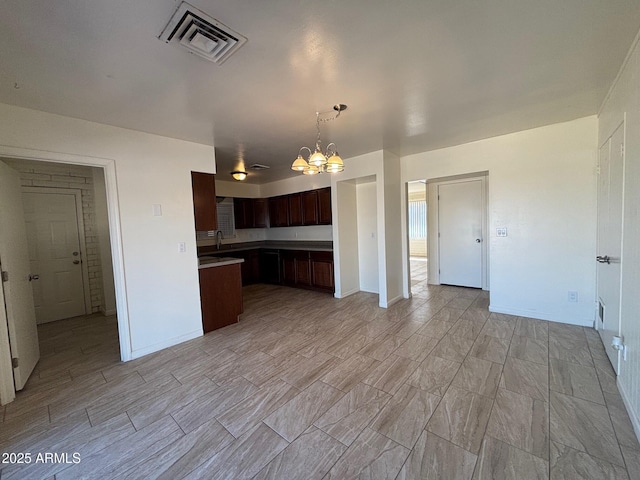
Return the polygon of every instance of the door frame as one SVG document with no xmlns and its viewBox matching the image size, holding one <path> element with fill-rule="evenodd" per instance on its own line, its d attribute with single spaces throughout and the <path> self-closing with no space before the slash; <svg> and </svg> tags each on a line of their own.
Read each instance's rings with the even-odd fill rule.
<svg viewBox="0 0 640 480">
<path fill-rule="evenodd" d="M 81 261 L 83 285 L 84 307 L 84 315 L 92 313 L 91 301 L 89 283 L 88 263 L 86 260 L 86 244 L 81 193 L 80 189 L 23 186 L 22 189 L 23 193 L 56 194 L 62 194 L 73 195 L 75 199 L 76 213 L 76 219 L 78 230 L 79 244 L 81 252 Z"/>
<path fill-rule="evenodd" d="M 489 290 L 488 245 L 488 172 L 473 173 L 432 179 L 427 180 L 427 253 L 429 261 L 428 268 L 428 283 L 434 285 L 440 285 L 438 228 L 439 222 L 439 202 L 437 190 L 439 185 L 452 184 L 466 182 L 473 180 L 481 181 L 482 209 L 482 247 L 481 251 L 482 271 L 481 275 L 482 279 L 481 290 Z"/>
<path fill-rule="evenodd" d="M 65 153 L 15 147 L 0 144 L 0 157 L 81 165 L 100 168 L 104 170 L 110 240 L 116 299 L 117 320 L 121 359 L 124 363 L 132 359 L 132 349 L 130 333 L 130 324 L 128 312 L 128 303 L 124 270 L 124 259 L 122 247 L 122 236 L 115 160 L 110 158 L 87 156 Z M 4 367 L 1 363 L 0 368 Z"/>
</svg>

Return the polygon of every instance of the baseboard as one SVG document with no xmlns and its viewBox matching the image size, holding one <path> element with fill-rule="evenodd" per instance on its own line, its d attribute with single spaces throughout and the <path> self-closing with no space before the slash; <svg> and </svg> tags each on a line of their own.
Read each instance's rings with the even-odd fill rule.
<svg viewBox="0 0 640 480">
<path fill-rule="evenodd" d="M 491 304 L 489 307 L 489 312 L 506 314 L 515 316 L 519 316 L 555 322 L 587 327 L 593 327 L 593 319 L 587 319 L 579 320 L 573 319 L 559 320 L 556 315 L 544 312 L 533 311 L 525 309 L 519 309 Z"/>
<path fill-rule="evenodd" d="M 391 307 L 391 306 L 404 298 L 403 295 L 398 295 L 392 299 L 387 301 L 385 306 L 384 304 L 383 306 L 382 302 L 378 305 L 382 308 L 387 308 Z"/>
<path fill-rule="evenodd" d="M 203 331 L 204 330 L 200 329 L 184 335 L 162 342 L 153 345 L 142 349 L 136 350 L 131 352 L 131 360 L 142 357 L 149 354 L 193 339 L 199 337 L 203 335 Z"/>
<path fill-rule="evenodd" d="M 101 309 L 101 313 L 105 316 L 113 316 L 117 314 L 117 310 L 115 309 L 111 309 L 107 310 Z"/>
<path fill-rule="evenodd" d="M 625 389 L 620 381 L 619 375 L 616 382 L 624 404 L 631 421 L 636 437 L 640 442 L 640 418 L 639 413 L 634 410 L 631 401 L 628 396 Z"/>
<path fill-rule="evenodd" d="M 334 297 L 337 298 L 345 298 L 349 296 L 359 292 L 361 290 L 357 289 L 353 289 L 346 292 L 341 292 L 340 294 L 337 292 L 334 293 Z"/>
</svg>

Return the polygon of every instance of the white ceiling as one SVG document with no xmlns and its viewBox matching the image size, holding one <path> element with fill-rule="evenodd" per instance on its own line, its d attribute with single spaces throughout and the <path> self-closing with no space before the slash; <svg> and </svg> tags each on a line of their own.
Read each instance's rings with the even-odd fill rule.
<svg viewBox="0 0 640 480">
<path fill-rule="evenodd" d="M 249 175 L 248 182 L 261 183 L 296 175 L 288 168 L 303 144 L 312 147 L 315 140 L 315 112 L 329 110 L 338 101 L 350 107 L 338 120 L 322 125 L 322 140 L 336 142 L 343 159 L 382 148 L 404 155 L 572 119 L 596 113 L 640 26 L 640 0 L 324 0 L 190 0 L 193 5 L 247 37 L 249 41 L 221 66 L 208 62 L 157 39 L 180 2 L 172 0 L 3 0 L 0 4 L 0 102 L 216 146 L 218 174 L 227 175 L 241 157 L 247 166 L 256 162 L 271 166 L 270 170 Z"/>
</svg>

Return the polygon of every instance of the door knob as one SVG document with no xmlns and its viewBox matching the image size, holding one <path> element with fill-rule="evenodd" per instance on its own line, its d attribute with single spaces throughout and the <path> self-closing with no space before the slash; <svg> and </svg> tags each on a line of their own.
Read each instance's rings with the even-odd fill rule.
<svg viewBox="0 0 640 480">
<path fill-rule="evenodd" d="M 74 259 L 73 264 L 78 264 L 81 262 L 79 260 L 75 260 Z"/>
<path fill-rule="evenodd" d="M 77 251 L 75 251 L 73 252 L 72 253 L 73 256 L 78 256 L 79 254 L 79 252 Z"/>
<path fill-rule="evenodd" d="M 478 239 L 475 239 L 476 244 L 477 243 L 481 243 L 481 239 L 480 238 L 476 238 Z"/>
<path fill-rule="evenodd" d="M 603 263 L 610 264 L 611 262 L 611 261 L 610 257 L 605 255 L 606 256 L 597 256 L 596 259 L 599 263 Z"/>
<path fill-rule="evenodd" d="M 37 280 L 39 279 L 39 275 L 37 274 L 30 274 L 28 278 L 30 282 L 31 281 L 33 280 Z"/>
</svg>

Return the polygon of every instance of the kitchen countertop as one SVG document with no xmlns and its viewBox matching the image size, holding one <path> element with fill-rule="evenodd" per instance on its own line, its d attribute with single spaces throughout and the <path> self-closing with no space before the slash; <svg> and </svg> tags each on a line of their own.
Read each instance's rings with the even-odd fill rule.
<svg viewBox="0 0 640 480">
<path fill-rule="evenodd" d="M 199 262 L 199 269 L 205 268 L 216 267 L 227 265 L 238 264 L 244 262 L 244 259 L 242 259 L 227 257 L 202 256 L 198 258 Z"/>
<path fill-rule="evenodd" d="M 211 255 L 220 253 L 235 252 L 261 248 L 288 250 L 326 251 L 330 252 L 333 251 L 333 241 L 268 241 L 244 242 L 240 243 L 222 244 L 219 250 L 211 250 L 207 249 L 206 255 Z M 211 239 L 197 240 L 197 247 L 215 247 L 216 243 L 215 237 Z"/>
</svg>

